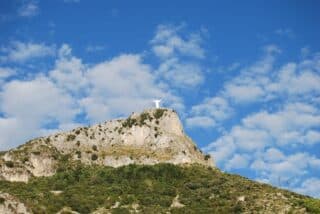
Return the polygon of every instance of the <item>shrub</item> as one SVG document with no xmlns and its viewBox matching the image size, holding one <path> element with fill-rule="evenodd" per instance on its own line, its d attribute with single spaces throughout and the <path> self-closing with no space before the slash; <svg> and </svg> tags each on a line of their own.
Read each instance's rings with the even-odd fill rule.
<svg viewBox="0 0 320 214">
<path fill-rule="evenodd" d="M 75 135 L 69 134 L 66 139 L 67 141 L 71 141 L 75 139 L 77 137 Z"/>
<path fill-rule="evenodd" d="M 126 119 L 122 124 L 123 127 L 127 127 L 130 128 L 134 125 L 137 125 L 137 120 L 134 118 L 129 117 L 129 118 Z"/>
<path fill-rule="evenodd" d="M 93 145 L 92 148 L 95 152 L 96 151 L 98 150 L 96 145 Z"/>
<path fill-rule="evenodd" d="M 91 159 L 94 161 L 98 159 L 98 158 L 97 154 L 93 153 L 95 154 L 92 154 Z"/>
<path fill-rule="evenodd" d="M 0 198 L 0 204 L 3 204 L 5 201 L 5 199 L 1 197 Z"/>
<path fill-rule="evenodd" d="M 208 154 L 207 153 L 204 157 L 205 160 L 209 160 L 211 156 Z"/>
<path fill-rule="evenodd" d="M 40 155 L 40 151 L 32 151 L 32 154 L 36 155 Z"/>
<path fill-rule="evenodd" d="M 143 113 L 140 115 L 140 119 L 139 123 L 140 121 L 140 126 L 143 125 L 147 124 L 145 123 L 145 119 L 146 120 L 152 121 L 152 117 L 148 114 L 150 113 L 144 112 L 146 113 Z"/>
<path fill-rule="evenodd" d="M 23 156 L 22 162 L 24 163 L 30 160 L 29 159 L 29 158 L 25 156 L 24 158 Z"/>
<path fill-rule="evenodd" d="M 194 151 L 195 151 L 199 150 L 196 148 L 198 147 L 194 145 L 193 149 L 194 147 Z"/>
<path fill-rule="evenodd" d="M 76 144 L 79 148 L 80 145 L 80 141 L 77 141 Z"/>
<path fill-rule="evenodd" d="M 13 168 L 14 166 L 14 162 L 12 161 L 5 161 L 5 165 L 10 168 Z"/>
<path fill-rule="evenodd" d="M 161 118 L 166 110 L 167 109 L 157 109 L 154 113 L 154 117 L 157 119 Z"/>
<path fill-rule="evenodd" d="M 80 134 L 80 130 L 76 130 L 75 133 L 75 134 L 79 135 Z"/>
<path fill-rule="evenodd" d="M 80 160 L 81 156 L 81 151 L 76 151 L 77 156 Z"/>
</svg>

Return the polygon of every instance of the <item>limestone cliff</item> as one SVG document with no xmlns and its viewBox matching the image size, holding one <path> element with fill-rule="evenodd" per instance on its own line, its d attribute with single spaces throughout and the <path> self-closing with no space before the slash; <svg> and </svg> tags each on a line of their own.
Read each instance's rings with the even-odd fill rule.
<svg viewBox="0 0 320 214">
<path fill-rule="evenodd" d="M 77 161 L 86 164 L 96 164 L 115 167 L 131 164 L 143 164 L 150 165 L 160 163 L 187 164 L 197 163 L 208 166 L 213 166 L 213 162 L 209 155 L 204 155 L 184 132 L 182 125 L 176 112 L 170 109 L 150 109 L 146 110 L 141 113 L 134 113 L 126 119 L 111 120 L 106 122 L 88 127 L 77 128 L 69 132 L 59 133 L 50 136 L 34 139 L 19 147 L 4 153 L 0 156 L 0 179 L 12 181 L 20 181 L 27 182 L 31 176 L 52 176 L 57 170 L 59 161 L 62 156 L 68 156 L 70 160 Z"/>
</svg>

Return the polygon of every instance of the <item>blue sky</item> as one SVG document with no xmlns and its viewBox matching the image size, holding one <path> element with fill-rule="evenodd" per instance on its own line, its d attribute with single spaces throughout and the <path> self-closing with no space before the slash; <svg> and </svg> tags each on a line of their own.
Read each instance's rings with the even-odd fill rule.
<svg viewBox="0 0 320 214">
<path fill-rule="evenodd" d="M 181 117 L 187 132 L 204 151 L 212 154 L 219 169 L 320 198 L 320 41 L 320 30 L 318 22 L 320 18 L 320 1 L 246 1 L 237 3 L 230 1 L 162 1 L 158 3 L 149 1 L 97 1 L 75 0 L 40 1 L 24 0 L 1 0 L 0 8 L 0 151 L 12 148 L 31 138 L 128 115 L 133 111 L 139 111 L 152 106 L 152 99 L 158 97 L 164 100 L 163 106 L 176 109 Z"/>
</svg>

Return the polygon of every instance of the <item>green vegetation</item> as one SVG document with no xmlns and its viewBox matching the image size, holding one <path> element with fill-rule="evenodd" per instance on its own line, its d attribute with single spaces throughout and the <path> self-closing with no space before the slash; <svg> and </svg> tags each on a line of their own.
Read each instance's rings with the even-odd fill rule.
<svg viewBox="0 0 320 214">
<path fill-rule="evenodd" d="M 122 127 L 127 128 L 125 127 L 131 128 L 133 126 L 138 124 L 136 119 L 134 118 L 128 117 L 130 118 L 128 118 L 122 123 Z"/>
<path fill-rule="evenodd" d="M 39 151 L 32 151 L 31 153 L 35 155 L 40 155 L 42 153 Z"/>
<path fill-rule="evenodd" d="M 320 200 L 309 198 L 302 200 L 302 204 L 305 208 L 306 206 L 306 210 L 311 213 L 320 213 Z"/>
<path fill-rule="evenodd" d="M 205 160 L 209 160 L 211 156 L 208 154 L 207 153 L 204 157 Z"/>
<path fill-rule="evenodd" d="M 161 118 L 163 115 L 167 110 L 168 109 L 156 109 L 156 111 L 154 113 L 154 117 L 157 119 Z"/>
<path fill-rule="evenodd" d="M 64 207 L 69 207 L 73 210 L 82 213 L 88 213 L 101 208 L 109 209 L 119 201 L 119 208 L 112 209 L 112 213 L 129 213 L 135 203 L 139 205 L 137 209 L 143 213 L 166 213 L 169 209 L 171 213 L 239 213 L 243 212 L 254 213 L 265 213 L 267 208 L 276 210 L 290 204 L 294 204 L 292 210 L 304 208 L 311 213 L 319 213 L 319 200 L 314 199 L 276 188 L 267 185 L 254 182 L 239 176 L 223 173 L 218 170 L 197 165 L 186 167 L 177 166 L 169 164 L 160 164 L 152 166 L 132 165 L 114 168 L 95 165 L 91 166 L 86 166 L 76 162 L 72 164 L 68 161 L 68 156 L 61 156 L 59 170 L 54 176 L 33 178 L 27 183 L 0 181 L 0 191 L 9 193 L 17 197 L 35 213 L 56 213 Z M 180 208 L 170 208 L 172 201 L 179 194 L 179 202 L 186 206 Z M 62 194 L 53 194 L 52 190 L 61 190 Z M 241 196 L 245 196 L 244 202 L 237 199 Z"/>
<path fill-rule="evenodd" d="M 69 134 L 66 139 L 66 141 L 71 141 L 75 139 L 77 137 L 75 135 L 71 134 Z"/>
<path fill-rule="evenodd" d="M 93 153 L 95 154 L 92 154 L 91 159 L 94 161 L 98 159 L 98 158 L 97 154 Z"/>
<path fill-rule="evenodd" d="M 141 114 L 140 117 L 140 122 L 139 120 L 140 124 L 139 125 L 141 126 L 146 124 L 145 121 L 148 120 L 151 122 L 153 118 L 151 117 L 149 113 L 145 112 Z"/>
<path fill-rule="evenodd" d="M 10 161 L 5 161 L 5 165 L 10 168 L 13 168 L 14 166 L 14 162 Z"/>
</svg>

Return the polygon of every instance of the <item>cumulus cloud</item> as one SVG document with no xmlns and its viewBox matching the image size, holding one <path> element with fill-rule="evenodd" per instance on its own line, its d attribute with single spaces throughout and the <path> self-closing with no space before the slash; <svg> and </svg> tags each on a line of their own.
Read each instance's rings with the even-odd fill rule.
<svg viewBox="0 0 320 214">
<path fill-rule="evenodd" d="M 159 58 L 160 64 L 156 74 L 171 84 L 173 87 L 185 89 L 195 87 L 201 85 L 204 81 L 203 69 L 199 62 L 199 61 L 205 57 L 205 52 L 201 45 L 203 41 L 201 33 L 185 33 L 183 30 L 185 26 L 163 25 L 159 25 L 155 33 L 154 37 L 150 42 L 153 53 Z"/>
<path fill-rule="evenodd" d="M 177 58 L 173 58 L 165 61 L 161 64 L 158 70 L 158 74 L 160 75 L 173 86 L 179 88 L 190 88 L 195 87 L 200 84 L 204 81 L 204 78 L 202 73 L 202 69 L 198 64 L 194 63 L 181 63 Z"/>
<path fill-rule="evenodd" d="M 6 67 L 0 67 L 0 89 L 2 85 L 5 80 L 10 77 L 16 74 L 16 70 L 12 68 Z"/>
<path fill-rule="evenodd" d="M 277 69 L 274 64 L 277 54 L 281 52 L 276 46 L 267 46 L 265 49 L 265 54 L 262 58 L 252 65 L 241 70 L 239 75 L 226 83 L 222 92 L 223 96 L 230 98 L 233 102 L 240 103 L 250 103 L 274 100 L 285 95 L 290 96 L 291 99 L 298 98 L 299 96 L 308 94 L 314 97 L 314 93 L 319 96 L 320 90 L 318 86 L 320 83 L 320 77 L 319 73 L 320 67 L 320 58 L 319 54 L 315 54 L 311 59 L 306 59 L 298 63 L 290 62 Z"/>
<path fill-rule="evenodd" d="M 248 165 L 252 171 L 258 175 L 258 179 L 275 185 L 279 185 L 286 188 L 292 188 L 301 185 L 304 176 L 309 176 L 313 169 L 317 169 L 320 165 L 320 159 L 309 153 L 308 148 L 310 148 L 319 142 L 320 115 L 318 110 L 314 105 L 303 103 L 287 103 L 282 108 L 277 111 L 272 112 L 264 111 L 254 113 L 242 119 L 241 124 L 235 126 L 228 132 L 204 148 L 204 151 L 208 152 L 213 155 L 218 165 L 224 169 L 228 170 L 237 169 L 248 169 Z M 290 154 L 285 153 L 284 151 L 290 151 Z M 281 183 L 278 182 L 281 178 Z"/>
<path fill-rule="evenodd" d="M 226 164 L 226 168 L 227 170 L 236 169 L 246 168 L 248 166 L 249 160 L 249 156 L 247 155 L 243 155 L 235 154 Z"/>
<path fill-rule="evenodd" d="M 271 113 L 264 111 L 254 114 L 248 117 L 243 119 L 244 126 L 250 128 L 266 130 L 269 134 L 278 144 L 283 145 L 290 143 L 308 143 L 312 144 L 317 141 L 317 136 L 318 136 L 316 131 L 310 131 L 314 128 L 320 127 L 320 114 L 318 110 L 316 110 L 314 106 L 306 104 L 298 103 L 291 103 L 284 106 L 283 110 L 277 112 Z M 314 139 L 311 141 L 303 141 L 309 138 Z"/>
<path fill-rule="evenodd" d="M 18 11 L 18 15 L 22 17 L 31 17 L 35 16 L 39 13 L 39 9 L 38 4 L 36 1 L 28 1 L 26 2 L 20 7 Z"/>
<path fill-rule="evenodd" d="M 19 140 L 25 140 L 30 137 L 38 135 L 41 128 L 53 122 L 62 123 L 70 122 L 74 118 L 78 111 L 72 98 L 62 90 L 56 87 L 50 80 L 45 77 L 39 77 L 30 81 L 23 81 L 15 80 L 5 84 L 0 95 L 0 110 L 5 116 L 1 118 L 1 139 L 0 146 L 2 150 L 23 143 Z"/>
<path fill-rule="evenodd" d="M 82 60 L 76 57 L 72 56 L 71 49 L 69 45 L 63 44 L 59 50 L 58 56 L 59 56 L 55 63 L 54 69 L 49 72 L 49 76 L 51 80 L 57 84 L 58 86 L 63 88 L 71 92 L 75 95 L 77 95 L 82 92 L 87 85 L 87 81 L 84 75 L 86 71 L 86 66 L 82 62 Z"/>
<path fill-rule="evenodd" d="M 158 83 L 155 77 L 152 73 L 152 68 L 148 65 L 143 63 L 140 55 L 124 54 L 112 59 L 112 60 L 100 63 L 88 69 L 86 76 L 90 89 L 88 93 L 88 97 L 95 98 L 94 100 L 85 98 L 82 102 L 84 108 L 90 112 L 90 104 L 97 107 L 100 106 L 107 106 L 107 108 L 102 108 L 105 114 L 99 116 L 101 117 L 94 116 L 95 113 L 88 114 L 89 118 L 95 121 L 100 118 L 109 118 L 116 115 L 122 115 L 145 108 L 151 104 L 151 100 L 155 97 L 163 97 L 168 102 L 179 105 L 181 102 L 178 98 L 170 93 L 167 87 Z"/>
<path fill-rule="evenodd" d="M 277 55 L 281 52 L 276 46 L 268 46 L 263 57 L 251 65 L 240 69 L 239 74 L 224 83 L 223 89 L 217 94 L 229 103 L 230 109 L 241 108 L 249 108 L 248 114 L 242 118 L 238 124 L 236 123 L 225 133 L 203 149 L 212 155 L 221 168 L 227 170 L 241 169 L 249 171 L 257 176 L 257 180 L 290 189 L 295 189 L 301 193 L 317 196 L 310 188 L 309 183 L 304 180 L 309 177 L 318 177 L 314 172 L 320 165 L 320 160 L 312 151 L 318 149 L 320 141 L 319 129 L 320 125 L 320 112 L 318 107 L 319 103 L 320 89 L 317 85 L 320 85 L 320 59 L 319 54 L 313 54 L 299 62 L 290 62 L 276 66 Z M 200 116 L 207 117 L 211 114 L 207 112 Z"/>
<path fill-rule="evenodd" d="M 177 54 L 199 58 L 203 58 L 205 54 L 205 50 L 201 47 L 202 39 L 201 35 L 199 33 L 195 33 L 189 34 L 184 39 L 180 33 L 184 26 L 160 25 L 158 25 L 154 38 L 150 41 L 153 46 L 152 49 L 156 55 L 162 58 L 166 58 L 171 57 Z"/>
<path fill-rule="evenodd" d="M 211 98 L 207 97 L 209 98 L 205 98 L 203 102 L 199 104 L 192 106 L 191 110 L 191 114 L 189 116 L 186 121 L 188 126 L 193 127 L 201 127 L 205 128 L 212 127 L 216 126 L 218 123 L 228 118 L 232 115 L 233 111 L 229 104 L 227 100 L 222 97 L 213 97 Z M 201 117 L 203 120 L 203 122 L 200 121 Z"/>
<path fill-rule="evenodd" d="M 3 47 L 0 50 L 3 53 L 0 57 L 1 62 L 7 61 L 16 62 L 24 62 L 31 59 L 44 57 L 49 56 L 54 56 L 55 54 L 55 46 L 50 46 L 43 43 L 37 43 L 29 42 L 25 43 L 20 41 L 13 41 L 9 46 Z"/>
<path fill-rule="evenodd" d="M 301 193 L 304 194 L 308 194 L 318 198 L 320 198 L 320 179 L 315 177 L 313 177 L 306 180 L 302 183 L 301 187 L 295 189 L 296 191 Z"/>
<path fill-rule="evenodd" d="M 202 116 L 194 116 L 186 119 L 186 125 L 189 127 L 201 127 L 203 128 L 214 127 L 216 124 L 215 120 L 210 117 Z"/>
<path fill-rule="evenodd" d="M 0 93 L 0 126 L 1 132 L 0 149 L 6 149 L 16 146 L 33 137 L 54 132 L 66 128 L 71 128 L 80 124 L 76 122 L 77 117 L 81 116 L 83 121 L 91 123 L 100 122 L 112 118 L 122 116 L 126 116 L 133 111 L 140 111 L 145 108 L 153 106 L 152 101 L 155 97 L 164 98 L 164 104 L 168 107 L 172 107 L 179 110 L 183 110 L 184 106 L 182 99 L 174 94 L 168 85 L 159 80 L 150 66 L 144 62 L 141 56 L 137 54 L 123 54 L 106 61 L 91 65 L 84 64 L 81 59 L 73 56 L 71 47 L 64 43 L 59 49 L 53 69 L 26 80 L 17 80 L 15 79 L 5 82 Z M 13 72 L 7 68 L 2 70 L 1 74 L 2 78 L 6 78 Z M 12 136 L 20 136 L 13 139 Z"/>
</svg>

